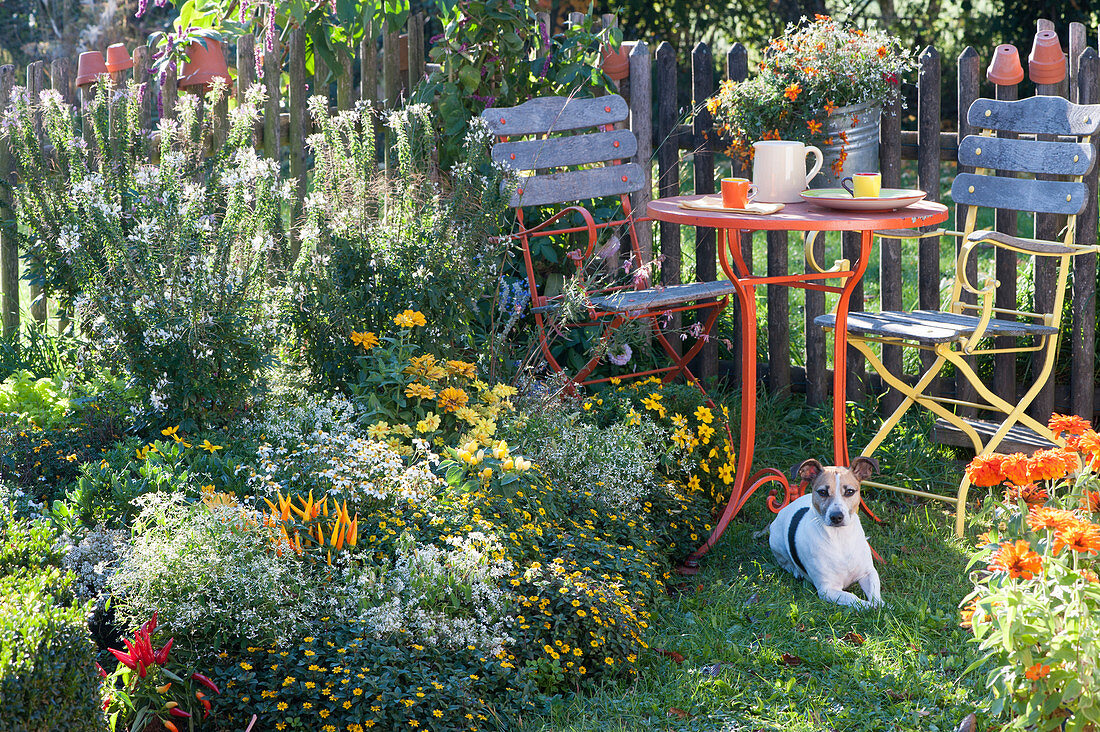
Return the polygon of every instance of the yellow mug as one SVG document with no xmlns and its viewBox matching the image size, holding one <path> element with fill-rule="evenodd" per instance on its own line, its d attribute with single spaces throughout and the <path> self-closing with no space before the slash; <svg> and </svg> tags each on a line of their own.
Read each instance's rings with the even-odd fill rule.
<svg viewBox="0 0 1100 732">
<path fill-rule="evenodd" d="M 842 179 L 841 184 L 854 198 L 876 198 L 880 196 L 881 188 L 881 173 L 859 173 Z"/>
</svg>

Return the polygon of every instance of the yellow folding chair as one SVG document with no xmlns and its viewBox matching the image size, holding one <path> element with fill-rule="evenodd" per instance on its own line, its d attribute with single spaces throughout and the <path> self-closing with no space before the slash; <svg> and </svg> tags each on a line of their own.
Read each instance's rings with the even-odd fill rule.
<svg viewBox="0 0 1100 732">
<path fill-rule="evenodd" d="M 949 308 L 941 311 L 850 313 L 847 323 L 848 342 L 865 356 L 867 363 L 904 398 L 861 453 L 866 457 L 874 453 L 908 410 L 915 404 L 928 409 L 968 438 L 977 456 L 993 453 L 1006 437 L 1035 444 L 1061 444 L 1050 430 L 1025 412 L 1050 377 L 1056 357 L 1065 292 L 1072 256 L 1098 251 L 1098 246 L 1075 244 L 1076 218 L 1095 194 L 1083 181 L 1097 160 L 1094 136 L 1100 128 L 1100 105 L 1076 105 L 1061 97 L 1037 96 L 1017 101 L 976 100 L 968 111 L 968 123 L 982 133 L 965 137 L 959 145 L 958 163 L 976 168 L 974 173 L 960 173 L 952 183 L 952 199 L 963 206 L 963 232 L 938 230 L 915 235 L 907 231 L 876 233 L 893 238 L 963 236 Z M 1021 254 L 1057 259 L 1058 269 L 1051 312 L 1024 312 L 993 305 L 998 281 L 988 277 L 978 286 L 967 278 L 967 265 L 978 246 L 1001 247 Z M 1018 400 L 998 395 L 983 383 L 969 359 L 982 354 L 1037 352 L 1040 366 L 1033 382 Z M 1004 209 L 1068 216 L 1059 241 L 1019 237 L 975 228 L 979 208 Z M 915 381 L 890 372 L 872 349 L 873 343 L 912 347 L 934 354 L 931 364 Z M 975 402 L 925 393 L 946 364 L 973 386 L 979 400 Z M 969 481 L 964 477 L 954 497 L 865 480 L 864 485 L 942 500 L 956 505 L 956 535 L 963 535 Z M 954 413 L 952 406 L 972 407 L 1004 416 L 999 422 L 966 418 Z M 1027 338 L 1030 343 L 998 348 L 989 339 L 1003 336 Z M 999 175 L 1005 171 L 1063 176 L 1059 181 Z M 814 320 L 827 331 L 835 328 L 835 316 L 829 313 Z M 1023 139 L 993 137 L 998 130 L 1029 136 Z M 976 304 L 965 301 L 964 292 L 976 297 Z M 1049 142 L 1035 136 L 1049 136 Z"/>
</svg>

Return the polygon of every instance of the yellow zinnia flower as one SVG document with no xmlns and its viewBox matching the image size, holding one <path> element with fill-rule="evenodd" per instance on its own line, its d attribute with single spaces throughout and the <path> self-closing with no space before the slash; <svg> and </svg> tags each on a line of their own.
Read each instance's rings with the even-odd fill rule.
<svg viewBox="0 0 1100 732">
<path fill-rule="evenodd" d="M 410 398 L 429 399 L 434 399 L 436 395 L 435 391 L 426 385 L 419 382 L 413 382 L 406 387 L 405 391 L 405 395 Z"/>
<path fill-rule="evenodd" d="M 448 412 L 454 412 L 467 404 L 469 398 L 467 394 L 464 390 L 454 387 L 447 387 L 438 393 L 438 403 L 441 408 Z"/>
<path fill-rule="evenodd" d="M 379 344 L 379 340 L 375 333 L 371 332 L 357 332 L 353 331 L 351 335 L 351 339 L 354 345 L 361 346 L 363 349 L 368 351 L 375 347 Z"/>
<path fill-rule="evenodd" d="M 426 325 L 426 320 L 421 312 L 407 309 L 393 318 L 397 326 L 404 328 L 409 328 Z"/>
</svg>

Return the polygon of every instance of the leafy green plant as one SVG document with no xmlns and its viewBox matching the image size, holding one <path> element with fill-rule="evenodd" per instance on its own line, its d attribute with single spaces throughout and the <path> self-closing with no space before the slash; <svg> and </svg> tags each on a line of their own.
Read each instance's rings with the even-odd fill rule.
<svg viewBox="0 0 1100 732">
<path fill-rule="evenodd" d="M 0 579 L 0 699 L 0 729 L 4 732 L 49 732 L 67 730 L 78 732 L 104 732 L 106 728 L 95 665 L 95 647 L 90 638 L 85 618 L 86 607 L 73 601 L 68 587 L 73 576 L 51 567 L 45 570 L 20 572 Z"/>
<path fill-rule="evenodd" d="M 17 371 L 0 383 L 0 413 L 6 413 L 15 417 L 20 422 L 41 428 L 54 427 L 63 420 L 69 410 L 70 402 L 62 393 L 62 378 L 58 376 L 36 378 L 30 371 Z"/>
<path fill-rule="evenodd" d="M 59 567 L 63 557 L 63 552 L 59 543 L 57 532 L 48 520 L 40 518 L 20 518 L 16 516 L 14 506 L 5 501 L 0 507 L 0 576 L 6 576 L 22 571 L 37 572 L 49 567 Z"/>
</svg>

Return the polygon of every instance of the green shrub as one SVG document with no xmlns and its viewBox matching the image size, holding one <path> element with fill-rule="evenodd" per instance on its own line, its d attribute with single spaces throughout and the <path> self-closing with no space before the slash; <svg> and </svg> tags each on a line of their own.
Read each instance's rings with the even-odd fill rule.
<svg viewBox="0 0 1100 732">
<path fill-rule="evenodd" d="M 39 518 L 30 519 L 17 517 L 13 505 L 0 504 L 0 577 L 16 573 L 22 570 L 36 572 L 51 566 L 60 566 L 63 556 L 63 551 L 59 545 L 57 532 L 49 521 Z"/>
<path fill-rule="evenodd" d="M 106 730 L 100 695 L 100 682 L 95 665 L 95 648 L 89 635 L 85 618 L 86 608 L 72 601 L 67 589 L 72 577 L 52 568 L 43 572 L 24 572 L 0 579 L 0 700 L 0 732 L 88 732 Z"/>
<path fill-rule="evenodd" d="M 0 384 L 0 413 L 6 413 L 21 422 L 30 424 L 40 428 L 53 427 L 62 422 L 70 407 L 70 402 L 62 392 L 62 378 L 58 376 L 36 378 L 30 371 L 20 370 L 14 372 Z"/>
</svg>

